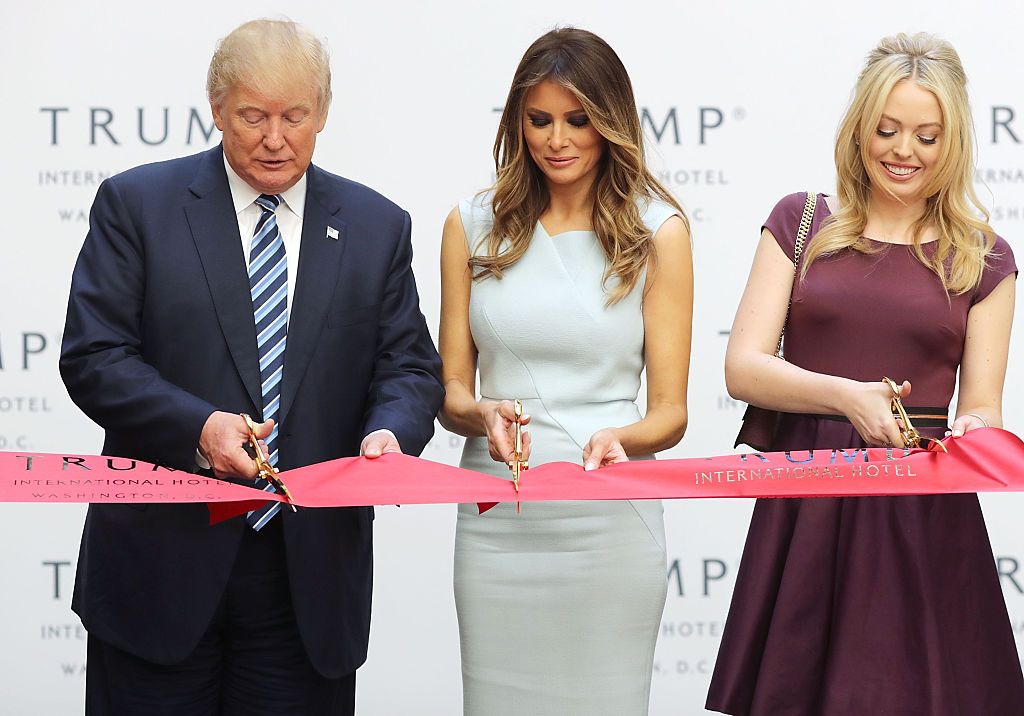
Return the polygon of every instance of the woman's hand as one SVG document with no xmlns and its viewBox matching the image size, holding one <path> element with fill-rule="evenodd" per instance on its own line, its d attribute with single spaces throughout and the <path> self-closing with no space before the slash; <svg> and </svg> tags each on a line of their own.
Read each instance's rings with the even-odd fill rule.
<svg viewBox="0 0 1024 716">
<path fill-rule="evenodd" d="M 955 438 L 960 437 L 968 431 L 984 427 L 989 427 L 988 422 L 981 415 L 973 413 L 968 413 L 957 418 L 952 425 L 950 430 L 945 433 L 946 436 L 951 436 Z"/>
<path fill-rule="evenodd" d="M 615 463 L 628 461 L 628 457 L 619 439 L 613 429 L 601 429 L 593 434 L 583 451 L 584 469 L 589 471 L 604 466 Z"/>
<path fill-rule="evenodd" d="M 846 404 L 843 411 L 862 438 L 870 447 L 904 447 L 899 425 L 892 414 L 891 403 L 893 396 L 892 390 L 885 382 L 855 382 L 846 399 Z M 905 380 L 901 385 L 901 400 L 905 400 L 911 393 L 911 383 Z"/>
<path fill-rule="evenodd" d="M 478 406 L 486 431 L 490 456 L 494 461 L 510 464 L 514 456 L 514 438 L 515 412 L 514 403 L 508 400 L 500 401 L 489 401 L 483 400 L 478 402 Z M 531 442 L 529 432 L 523 429 L 522 434 L 522 461 L 528 462 L 531 449 Z M 524 426 L 530 422 L 530 416 L 524 414 L 520 420 L 520 424 Z"/>
</svg>

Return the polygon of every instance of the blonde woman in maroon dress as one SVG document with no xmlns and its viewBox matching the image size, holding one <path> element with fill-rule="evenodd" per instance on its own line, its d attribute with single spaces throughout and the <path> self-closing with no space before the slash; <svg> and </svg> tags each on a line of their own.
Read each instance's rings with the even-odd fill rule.
<svg viewBox="0 0 1024 716">
<path fill-rule="evenodd" d="M 836 139 L 837 197 L 818 197 L 806 250 L 794 271 L 794 243 L 806 195 L 782 198 L 766 222 L 731 335 L 725 366 L 729 391 L 736 398 L 783 413 L 772 450 L 902 445 L 883 375 L 897 380 L 909 412 L 946 411 L 956 388 L 959 392 L 954 415 L 921 432 L 936 437 L 1002 424 L 1001 404 L 1014 302 L 1016 268 L 1009 245 L 995 235 L 972 188 L 974 140 L 962 64 L 952 45 L 930 34 L 885 38 L 870 54 Z M 977 495 L 760 500 L 755 508 L 708 700 L 707 708 L 733 715 L 836 716 L 840 715 L 1017 716 L 1024 713 L 1024 681 Z M 792 292 L 792 307 L 785 333 L 785 361 L 773 356 Z"/>
</svg>

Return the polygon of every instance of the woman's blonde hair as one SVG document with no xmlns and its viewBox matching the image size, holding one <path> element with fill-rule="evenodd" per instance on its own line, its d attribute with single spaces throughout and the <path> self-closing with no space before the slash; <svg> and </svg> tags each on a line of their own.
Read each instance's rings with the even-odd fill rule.
<svg viewBox="0 0 1024 716">
<path fill-rule="evenodd" d="M 889 94 L 898 83 L 909 81 L 935 95 L 942 113 L 943 129 L 941 148 L 930 179 L 924 190 L 926 210 L 913 227 L 913 249 L 918 259 L 936 273 L 946 291 L 958 294 L 971 290 L 980 282 L 986 258 L 996 239 L 988 223 L 989 215 L 975 194 L 973 184 L 975 138 L 966 87 L 967 80 L 960 58 L 950 43 L 927 33 L 901 34 L 884 38 L 868 56 L 858 80 L 853 99 L 838 130 L 835 153 L 839 210 L 827 220 L 809 244 L 801 272 L 802 278 L 815 259 L 848 248 L 867 253 L 879 250 L 862 236 L 867 221 L 873 174 L 879 179 L 879 171 L 868 156 L 868 147 L 877 129 Z M 922 236 L 929 227 L 939 234 L 934 253 L 926 254 L 922 246 Z"/>
<path fill-rule="evenodd" d="M 328 111 L 332 97 L 329 53 L 324 43 L 303 26 L 287 19 L 260 19 L 244 23 L 219 41 L 208 70 L 207 93 L 211 105 L 218 106 L 233 87 L 243 86 L 266 97 L 286 97 L 298 90 L 312 89 L 317 99 L 319 113 Z"/>
<path fill-rule="evenodd" d="M 549 79 L 571 92 L 579 101 L 591 124 L 607 142 L 593 190 L 592 225 L 609 263 L 603 280 L 618 279 L 610 290 L 608 304 L 617 302 L 633 290 L 653 255 L 652 235 L 641 216 L 642 199 L 660 198 L 685 216 L 674 197 L 657 181 L 646 166 L 642 130 L 630 80 L 621 60 L 606 42 L 591 32 L 574 28 L 558 28 L 543 35 L 529 47 L 516 70 L 504 108 L 493 152 L 497 177 L 492 192 L 493 224 L 470 261 L 476 279 L 498 277 L 524 255 L 538 222 L 550 199 L 543 173 L 533 161 L 525 144 L 523 129 L 526 99 L 530 89 Z"/>
</svg>

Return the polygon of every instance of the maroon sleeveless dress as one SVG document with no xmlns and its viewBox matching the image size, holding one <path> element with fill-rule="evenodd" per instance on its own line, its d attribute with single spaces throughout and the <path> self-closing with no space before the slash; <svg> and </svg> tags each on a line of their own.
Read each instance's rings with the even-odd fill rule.
<svg viewBox="0 0 1024 716">
<path fill-rule="evenodd" d="M 928 496 L 757 500 L 708 697 L 707 709 L 742 716 L 1024 716 L 1024 681 L 980 505 L 975 494 Z M 796 283 L 785 338 L 785 359 L 808 370 L 870 382 L 885 376 L 913 383 L 908 406 L 949 406 L 966 335 L 967 311 L 1017 269 L 1009 245 L 999 238 L 977 289 L 947 298 L 937 277 L 915 258 L 912 247 L 878 243 L 878 253 L 843 252 L 814 262 L 803 282 Z M 851 423 L 790 413 L 782 418 L 773 450 L 861 447 L 865 445 Z M 782 198 L 765 224 L 791 259 L 805 193 Z M 811 231 L 812 237 L 830 211 L 819 196 Z M 942 427 L 920 431 L 941 438 Z"/>
</svg>

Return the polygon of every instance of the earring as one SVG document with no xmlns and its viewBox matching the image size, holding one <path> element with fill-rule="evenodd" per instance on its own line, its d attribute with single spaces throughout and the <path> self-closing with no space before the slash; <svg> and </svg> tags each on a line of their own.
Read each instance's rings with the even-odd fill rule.
<svg viewBox="0 0 1024 716">
<path fill-rule="evenodd" d="M 860 145 L 860 140 L 857 138 L 855 138 L 855 144 L 858 148 Z"/>
</svg>

